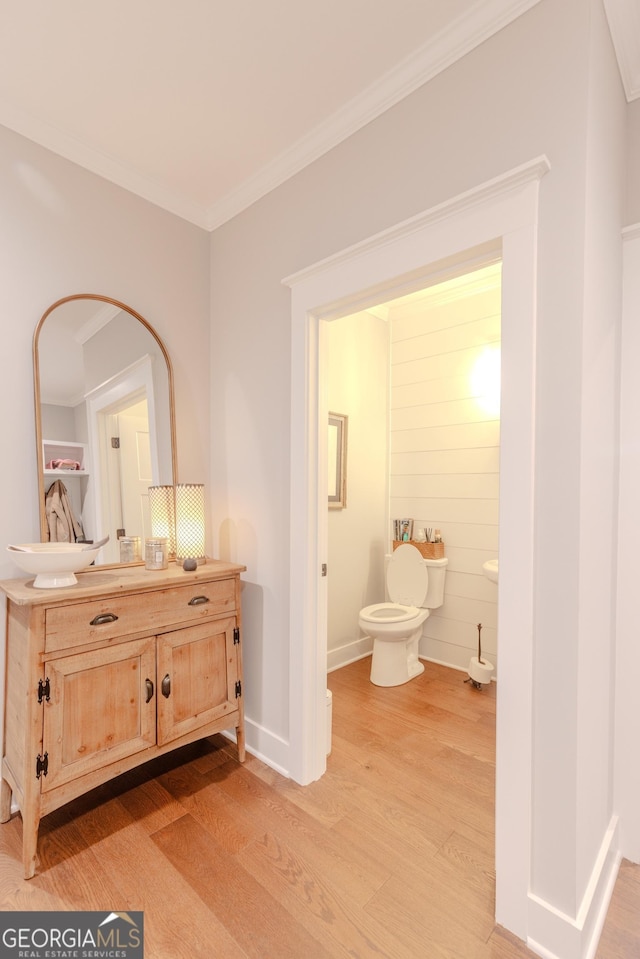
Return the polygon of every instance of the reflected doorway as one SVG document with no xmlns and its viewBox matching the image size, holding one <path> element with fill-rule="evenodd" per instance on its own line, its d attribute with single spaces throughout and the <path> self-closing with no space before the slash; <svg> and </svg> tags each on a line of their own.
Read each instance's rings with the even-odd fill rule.
<svg viewBox="0 0 640 959">
<path fill-rule="evenodd" d="M 115 547 L 110 554 L 117 553 L 117 535 L 139 536 L 143 542 L 144 538 L 151 535 L 148 487 L 153 484 L 148 409 L 146 397 L 140 399 L 132 396 L 130 404 L 115 412 L 99 413 L 100 421 L 99 432 L 102 438 L 101 448 L 104 458 L 101 468 L 109 479 L 103 497 L 102 508 L 106 527 Z M 111 561 L 118 562 L 120 558 L 119 554 Z"/>
<path fill-rule="evenodd" d="M 96 465 L 95 480 L 92 489 L 94 501 L 84 507 L 92 510 L 96 518 L 97 539 L 109 535 L 109 542 L 104 549 L 104 562 L 120 563 L 119 536 L 140 536 L 141 547 L 145 537 L 150 535 L 150 518 L 148 498 L 148 488 L 159 474 L 157 444 L 155 440 L 153 394 L 150 362 L 144 360 L 126 370 L 90 394 L 87 400 L 90 458 Z"/>
</svg>

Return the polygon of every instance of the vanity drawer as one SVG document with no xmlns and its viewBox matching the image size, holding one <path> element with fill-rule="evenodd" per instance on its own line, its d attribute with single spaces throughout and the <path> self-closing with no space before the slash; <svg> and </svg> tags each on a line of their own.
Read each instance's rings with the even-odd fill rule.
<svg viewBox="0 0 640 959">
<path fill-rule="evenodd" d="M 155 591 L 145 591 L 135 595 L 119 596 L 94 601 L 49 608 L 45 615 L 45 648 L 47 652 L 95 643 L 100 641 L 143 632 L 151 634 L 162 631 L 166 627 L 197 622 L 203 619 L 235 610 L 235 580 L 229 579 Z"/>
</svg>

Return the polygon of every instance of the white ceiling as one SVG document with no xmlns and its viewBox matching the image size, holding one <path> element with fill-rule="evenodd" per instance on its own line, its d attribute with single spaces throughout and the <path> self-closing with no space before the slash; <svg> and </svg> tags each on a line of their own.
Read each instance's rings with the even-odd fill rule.
<svg viewBox="0 0 640 959">
<path fill-rule="evenodd" d="M 107 4 L 75 0 L 35 3 L 0 0 L 0 123 L 194 223 L 211 230 L 288 178 L 527 10 L 540 0 L 225 0 L 112 0 Z M 604 0 L 628 98 L 640 95 L 640 0 Z"/>
</svg>

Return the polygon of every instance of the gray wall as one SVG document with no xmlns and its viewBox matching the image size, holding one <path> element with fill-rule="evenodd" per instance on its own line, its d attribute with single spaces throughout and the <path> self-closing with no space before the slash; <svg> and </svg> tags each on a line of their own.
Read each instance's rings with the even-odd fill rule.
<svg viewBox="0 0 640 959">
<path fill-rule="evenodd" d="M 619 318 L 621 187 L 626 107 L 600 0 L 544 0 L 514 23 L 259 202 L 214 232 L 211 251 L 214 393 L 212 467 L 215 526 L 221 553 L 248 564 L 245 612 L 251 676 L 246 705 L 250 722 L 286 743 L 289 732 L 288 658 L 289 654 L 289 491 L 290 303 L 282 278 L 544 153 L 552 168 L 541 184 L 537 340 L 535 621 L 535 747 L 532 839 L 534 892 L 545 916 L 549 906 L 576 916 L 611 817 L 613 587 L 599 576 L 587 547 L 590 513 L 604 536 L 599 564 L 614 565 L 614 549 L 617 322 Z M 588 301 L 600 303 L 605 290 L 610 303 L 601 326 Z M 602 336 L 606 344 L 597 378 L 592 375 L 591 362 Z M 592 621 L 579 607 L 597 592 L 599 605 Z M 587 714 L 587 696 L 598 686 L 598 695 Z M 561 568 L 548 560 L 551 543 L 553 557 L 563 557 Z M 600 451 L 600 468 L 593 472 L 594 452 Z"/>
</svg>

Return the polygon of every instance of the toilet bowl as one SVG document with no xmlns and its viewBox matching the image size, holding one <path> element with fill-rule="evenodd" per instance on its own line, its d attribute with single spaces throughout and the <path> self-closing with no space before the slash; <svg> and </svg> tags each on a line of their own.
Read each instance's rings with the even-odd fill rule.
<svg viewBox="0 0 640 959">
<path fill-rule="evenodd" d="M 380 686 L 394 686 L 404 684 L 424 671 L 424 666 L 419 659 L 418 649 L 424 623 L 428 618 L 430 610 L 442 605 L 444 594 L 444 579 L 448 559 L 428 560 L 411 544 L 402 544 L 388 557 L 386 580 L 389 601 L 370 605 L 361 610 L 359 616 L 359 628 L 373 639 L 373 649 L 370 679 L 373 684 Z"/>
</svg>

